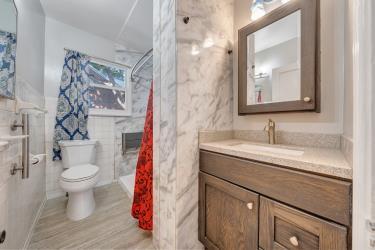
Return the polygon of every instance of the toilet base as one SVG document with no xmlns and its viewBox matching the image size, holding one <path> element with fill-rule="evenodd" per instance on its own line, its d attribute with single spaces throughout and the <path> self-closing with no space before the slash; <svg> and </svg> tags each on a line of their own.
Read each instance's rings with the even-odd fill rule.
<svg viewBox="0 0 375 250">
<path fill-rule="evenodd" d="M 67 217 L 71 220 L 76 221 L 81 220 L 91 215 L 95 209 L 95 201 L 93 193 L 93 189 L 89 189 L 81 192 L 69 192 L 69 195 L 67 209 Z"/>
</svg>

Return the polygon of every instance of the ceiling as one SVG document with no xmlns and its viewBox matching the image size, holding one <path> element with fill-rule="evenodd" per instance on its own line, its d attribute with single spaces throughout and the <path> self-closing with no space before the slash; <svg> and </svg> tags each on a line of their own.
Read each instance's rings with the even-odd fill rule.
<svg viewBox="0 0 375 250">
<path fill-rule="evenodd" d="M 40 0 L 46 15 L 47 16 L 67 24 L 113 41 L 122 45 L 127 49 L 144 52 L 152 48 L 152 12 L 152 0 Z"/>
</svg>

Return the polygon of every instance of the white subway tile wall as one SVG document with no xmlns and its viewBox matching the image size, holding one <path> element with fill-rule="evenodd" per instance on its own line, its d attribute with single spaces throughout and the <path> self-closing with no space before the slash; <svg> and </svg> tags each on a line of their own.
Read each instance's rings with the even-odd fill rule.
<svg viewBox="0 0 375 250">
<path fill-rule="evenodd" d="M 90 139 L 94 139 L 98 140 L 97 149 L 96 165 L 100 168 L 100 179 L 97 186 L 99 186 L 111 183 L 115 180 L 114 169 L 115 134 L 114 127 L 114 117 L 102 117 L 90 116 L 88 122 L 88 128 Z M 46 106 L 48 113 L 45 120 L 46 132 L 47 172 L 46 184 L 47 194 L 47 198 L 49 199 L 61 196 L 65 194 L 60 187 L 58 180 L 63 170 L 62 163 L 61 161 L 52 161 L 52 150 L 55 121 L 57 98 L 46 98 Z"/>
</svg>

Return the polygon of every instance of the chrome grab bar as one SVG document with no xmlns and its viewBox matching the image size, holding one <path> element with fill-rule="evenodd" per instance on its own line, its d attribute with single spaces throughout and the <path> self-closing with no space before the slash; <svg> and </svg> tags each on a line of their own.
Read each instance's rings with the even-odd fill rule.
<svg viewBox="0 0 375 250">
<path fill-rule="evenodd" d="M 29 147 L 29 136 L 28 136 L 24 138 L 22 142 L 22 179 L 26 179 L 29 178 L 29 173 L 30 161 L 29 156 L 30 158 Z M 29 135 L 29 130 L 30 132 L 29 125 L 29 114 L 23 114 L 22 117 L 22 124 L 23 122 L 22 133 L 24 135 Z"/>
<path fill-rule="evenodd" d="M 29 149 L 29 114 L 22 114 L 22 122 L 21 124 L 17 124 L 16 120 L 11 126 L 11 130 L 13 131 L 20 127 L 22 128 L 22 135 L 27 135 L 26 137 L 22 139 L 22 167 L 18 168 L 16 163 L 12 164 L 10 173 L 12 174 L 10 175 L 15 175 L 17 171 L 21 171 L 22 173 L 22 179 L 28 179 L 29 177 L 30 156 Z"/>
</svg>

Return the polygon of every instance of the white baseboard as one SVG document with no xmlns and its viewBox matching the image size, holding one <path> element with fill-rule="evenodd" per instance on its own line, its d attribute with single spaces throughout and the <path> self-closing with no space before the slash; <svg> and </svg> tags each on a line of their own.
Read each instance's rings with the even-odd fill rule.
<svg viewBox="0 0 375 250">
<path fill-rule="evenodd" d="M 23 249 L 28 249 L 30 243 L 34 230 L 35 227 L 39 219 L 40 218 L 46 203 L 47 199 L 47 197 L 45 196 L 38 210 L 31 226 L 28 233 L 26 240 L 24 244 Z"/>
</svg>

